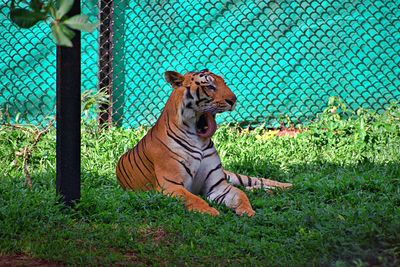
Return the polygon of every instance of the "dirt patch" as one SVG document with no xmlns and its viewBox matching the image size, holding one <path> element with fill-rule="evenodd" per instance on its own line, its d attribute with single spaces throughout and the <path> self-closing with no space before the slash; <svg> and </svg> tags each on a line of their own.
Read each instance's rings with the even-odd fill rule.
<svg viewBox="0 0 400 267">
<path fill-rule="evenodd" d="M 286 129 L 284 128 L 280 130 L 276 133 L 276 136 L 284 136 L 295 137 L 298 133 L 302 132 L 298 129 Z"/>
<path fill-rule="evenodd" d="M 143 241 L 150 239 L 151 239 L 154 244 L 158 245 L 162 240 L 166 238 L 167 234 L 166 233 L 163 229 L 159 228 L 154 229 L 150 228 L 145 228 L 140 231 L 138 231 L 142 234 L 143 238 Z"/>
<path fill-rule="evenodd" d="M 0 256 L 0 266 L 3 267 L 25 266 L 34 267 L 58 267 L 65 266 L 60 263 L 57 263 L 44 260 L 40 259 L 36 259 L 23 254 L 18 254 L 16 255 Z"/>
<path fill-rule="evenodd" d="M 127 261 L 132 263 L 135 262 L 139 262 L 139 261 L 138 257 L 137 257 L 135 252 L 131 251 L 129 251 L 125 253 L 124 256 Z"/>
</svg>

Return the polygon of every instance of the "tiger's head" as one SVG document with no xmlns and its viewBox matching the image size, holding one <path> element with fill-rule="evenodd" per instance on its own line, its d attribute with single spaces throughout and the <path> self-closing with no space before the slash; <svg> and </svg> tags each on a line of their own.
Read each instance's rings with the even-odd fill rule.
<svg viewBox="0 0 400 267">
<path fill-rule="evenodd" d="M 173 71 L 167 71 L 165 74 L 166 81 L 171 84 L 174 89 L 180 91 L 182 95 L 182 109 L 183 115 L 186 111 L 190 117 L 190 113 L 195 118 L 196 130 L 198 136 L 205 138 L 211 137 L 215 133 L 216 129 L 215 114 L 227 111 L 232 111 L 235 107 L 237 98 L 233 92 L 228 87 L 225 83 L 222 77 L 215 74 L 206 69 L 198 72 L 189 72 L 183 75 Z"/>
</svg>

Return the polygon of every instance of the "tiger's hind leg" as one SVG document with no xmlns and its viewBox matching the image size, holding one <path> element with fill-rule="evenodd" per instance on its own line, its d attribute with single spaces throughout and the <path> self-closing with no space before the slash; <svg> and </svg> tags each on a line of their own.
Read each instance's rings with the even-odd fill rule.
<svg viewBox="0 0 400 267">
<path fill-rule="evenodd" d="M 228 182 L 234 185 L 239 185 L 244 187 L 248 190 L 251 190 L 261 188 L 266 189 L 270 192 L 271 191 L 267 189 L 270 189 L 279 188 L 284 189 L 292 187 L 292 183 L 284 183 L 268 179 L 262 178 L 252 177 L 244 175 L 238 174 L 229 171 L 223 170 L 226 175 Z"/>
</svg>

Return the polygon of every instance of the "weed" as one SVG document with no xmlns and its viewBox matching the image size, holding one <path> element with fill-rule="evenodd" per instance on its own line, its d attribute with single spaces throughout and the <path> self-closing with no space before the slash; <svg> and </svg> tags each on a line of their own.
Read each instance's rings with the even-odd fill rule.
<svg viewBox="0 0 400 267">
<path fill-rule="evenodd" d="M 32 137 L 29 131 L 3 126 L 0 132 L 0 228 L 0 254 L 23 254 L 69 265 L 108 265 L 112 264 L 153 265 L 239 265 L 273 266 L 330 265 L 338 266 L 355 265 L 379 265 L 394 266 L 400 263 L 400 109 L 393 104 L 383 115 L 362 109 L 355 115 L 333 101 L 316 122 L 306 126 L 294 137 L 277 137 L 272 133 L 260 128 L 251 131 L 225 126 L 220 127 L 214 138 L 225 168 L 242 173 L 270 178 L 293 183 L 295 187 L 288 191 L 277 191 L 271 196 L 260 190 L 247 193 L 257 213 L 254 218 L 239 217 L 225 207 L 218 207 L 222 215 L 216 218 L 186 211 L 179 201 L 154 192 L 126 192 L 118 186 L 114 171 L 119 156 L 138 141 L 145 134 L 146 129 L 130 130 L 115 128 L 99 131 L 93 124 L 87 123 L 82 128 L 82 198 L 74 209 L 61 207 L 55 192 L 55 133 L 54 129 L 40 139 L 32 153 L 30 164 L 33 185 L 31 191 L 24 186 L 22 165 L 14 163 L 15 153 L 28 144 Z"/>
</svg>

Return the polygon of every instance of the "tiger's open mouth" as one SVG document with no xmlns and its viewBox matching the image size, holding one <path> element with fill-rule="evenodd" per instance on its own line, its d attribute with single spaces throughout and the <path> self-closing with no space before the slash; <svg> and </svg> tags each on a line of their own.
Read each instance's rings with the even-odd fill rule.
<svg viewBox="0 0 400 267">
<path fill-rule="evenodd" d="M 198 136 L 204 138 L 208 138 L 212 136 L 215 132 L 217 128 L 217 125 L 215 119 L 215 115 L 210 112 L 203 112 L 205 113 L 201 113 L 197 119 L 196 124 L 196 132 Z"/>
</svg>

